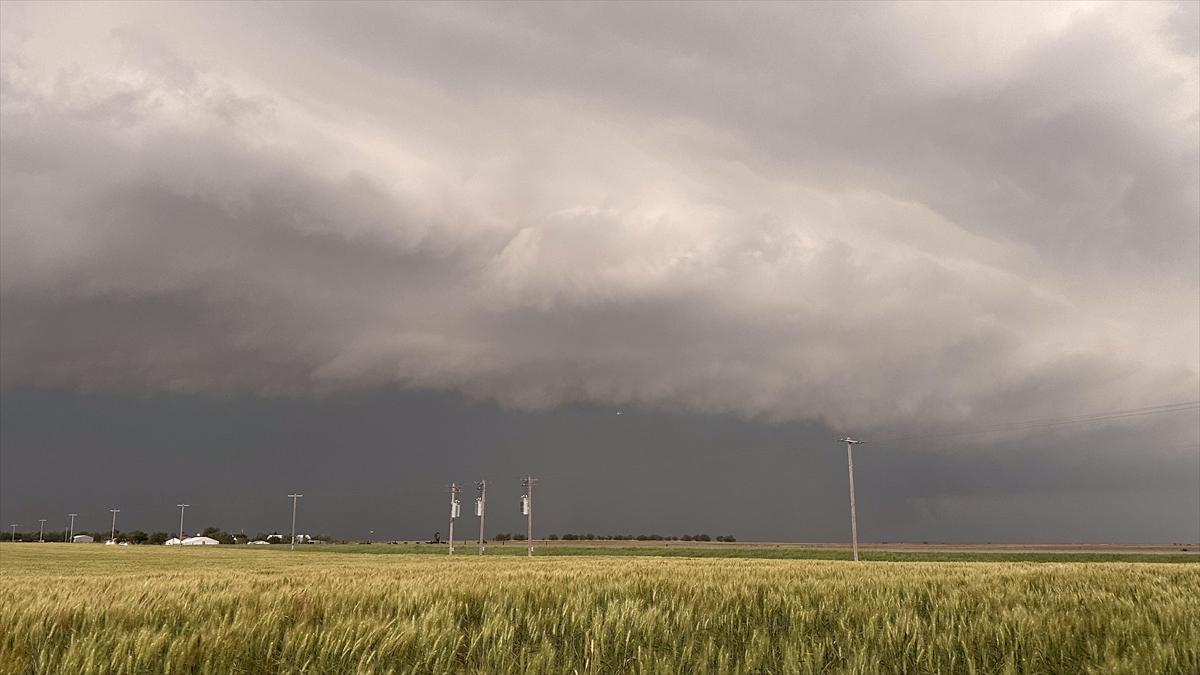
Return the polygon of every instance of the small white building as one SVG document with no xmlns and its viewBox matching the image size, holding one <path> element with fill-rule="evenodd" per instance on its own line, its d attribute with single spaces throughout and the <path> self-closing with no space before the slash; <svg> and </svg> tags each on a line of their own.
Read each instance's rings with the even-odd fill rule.
<svg viewBox="0 0 1200 675">
<path fill-rule="evenodd" d="M 164 542 L 164 545 L 180 545 L 182 540 L 177 537 L 174 537 Z"/>
<path fill-rule="evenodd" d="M 270 542 L 262 540 L 253 540 L 255 541 L 251 541 L 247 542 L 247 544 L 252 545 L 268 545 L 271 543 Z"/>
<path fill-rule="evenodd" d="M 93 543 L 94 539 L 92 536 L 84 534 L 72 536 L 72 543 Z"/>
<path fill-rule="evenodd" d="M 184 539 L 180 544 L 186 546 L 209 545 L 218 545 L 220 542 L 212 538 L 204 536 L 197 536 Z"/>
</svg>

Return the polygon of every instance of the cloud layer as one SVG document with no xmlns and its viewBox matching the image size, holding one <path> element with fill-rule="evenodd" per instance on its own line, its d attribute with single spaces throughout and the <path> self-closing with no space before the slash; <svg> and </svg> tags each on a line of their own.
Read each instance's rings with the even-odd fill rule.
<svg viewBox="0 0 1200 675">
<path fill-rule="evenodd" d="M 1200 52 L 1195 4 L 915 5 L 339 5 L 63 6 L 4 4 L 0 109 L 0 364 L 4 385 L 69 386 L 83 389 L 310 394 L 393 384 L 447 390 L 527 409 L 582 402 L 782 420 L 816 419 L 840 428 L 920 428 L 1128 407 L 1200 397 Z"/>
</svg>

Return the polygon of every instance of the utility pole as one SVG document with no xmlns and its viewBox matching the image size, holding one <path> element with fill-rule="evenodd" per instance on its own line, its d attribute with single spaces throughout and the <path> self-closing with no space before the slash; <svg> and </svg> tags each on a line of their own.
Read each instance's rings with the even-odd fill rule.
<svg viewBox="0 0 1200 675">
<path fill-rule="evenodd" d="M 20 524 L 10 524 L 11 531 L 10 538 L 10 542 L 15 542 L 15 531 L 16 527 Z"/>
<path fill-rule="evenodd" d="M 73 527 L 75 518 L 79 514 L 75 513 L 69 513 L 68 515 L 70 519 L 69 532 L 67 539 L 67 543 L 73 543 Z"/>
<path fill-rule="evenodd" d="M 44 543 L 44 524 L 46 521 L 46 519 L 39 519 L 39 543 Z"/>
<path fill-rule="evenodd" d="M 460 502 L 458 498 L 461 488 L 455 483 L 451 483 L 449 487 L 450 503 L 450 512 L 448 542 L 448 555 L 452 555 L 454 551 L 454 521 L 460 514 Z"/>
<path fill-rule="evenodd" d="M 294 552 L 294 548 L 296 540 L 296 523 L 297 499 L 304 496 L 301 494 L 290 494 L 287 496 L 293 500 L 292 520 L 291 531 L 291 541 L 290 550 Z"/>
<path fill-rule="evenodd" d="M 181 544 L 184 537 L 184 510 L 191 505 L 185 504 L 176 504 L 180 509 L 180 516 L 179 535 L 178 537 Z"/>
<path fill-rule="evenodd" d="M 532 542 L 532 498 L 533 486 L 537 481 L 537 479 L 527 475 L 522 481 L 523 492 L 521 500 L 521 508 L 522 514 L 527 516 L 527 555 L 532 557 L 534 549 Z"/>
<path fill-rule="evenodd" d="M 848 467 L 850 502 L 851 525 L 853 556 L 853 561 L 859 561 L 856 519 L 856 510 L 853 465 L 852 447 L 857 444 L 863 444 L 865 441 L 855 440 L 848 436 L 839 440 L 846 443 L 848 460 Z"/>
<path fill-rule="evenodd" d="M 109 509 L 112 513 L 112 527 L 110 535 L 110 540 L 115 542 L 115 526 L 117 513 L 119 513 L 121 509 Z"/>
<path fill-rule="evenodd" d="M 479 518 L 479 555 L 483 556 L 485 551 L 484 536 L 484 524 L 486 505 L 486 478 L 477 483 L 476 514 Z"/>
</svg>

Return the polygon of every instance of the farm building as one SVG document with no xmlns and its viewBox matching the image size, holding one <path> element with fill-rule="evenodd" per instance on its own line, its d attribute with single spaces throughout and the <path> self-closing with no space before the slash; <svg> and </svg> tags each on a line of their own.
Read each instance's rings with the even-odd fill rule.
<svg viewBox="0 0 1200 675">
<path fill-rule="evenodd" d="M 204 545 L 217 545 L 220 543 L 215 539 L 204 536 L 196 536 L 184 539 L 181 543 L 181 545 L 189 546 Z"/>
<path fill-rule="evenodd" d="M 164 542 L 164 545 L 179 545 L 182 540 L 177 537 L 173 537 Z"/>
<path fill-rule="evenodd" d="M 91 535 L 82 534 L 72 537 L 72 543 L 93 543 L 94 539 Z"/>
</svg>

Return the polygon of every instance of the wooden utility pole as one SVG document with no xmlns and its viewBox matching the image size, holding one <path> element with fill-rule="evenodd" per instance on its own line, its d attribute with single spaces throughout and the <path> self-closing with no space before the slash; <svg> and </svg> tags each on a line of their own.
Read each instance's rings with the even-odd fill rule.
<svg viewBox="0 0 1200 675">
<path fill-rule="evenodd" d="M 291 527 L 291 539 L 290 550 L 294 551 L 296 540 L 296 516 L 298 499 L 304 496 L 298 493 L 294 493 L 287 496 L 292 499 L 293 503 Z"/>
<path fill-rule="evenodd" d="M 534 550 L 532 542 L 532 527 L 533 497 L 532 499 L 533 486 L 538 479 L 528 476 L 522 480 L 523 493 L 522 502 L 522 509 L 527 517 L 527 534 L 528 556 L 532 556 Z"/>
<path fill-rule="evenodd" d="M 484 525 L 486 506 L 486 478 L 477 483 L 477 487 L 478 495 L 476 501 L 476 514 L 479 518 L 479 554 L 483 556 L 485 551 L 484 534 Z"/>
<path fill-rule="evenodd" d="M 448 555 L 452 555 L 454 551 L 454 521 L 459 515 L 460 503 L 457 497 L 461 490 L 456 483 L 451 483 L 449 487 L 450 497 L 450 513 L 448 543 Z"/>
<path fill-rule="evenodd" d="M 852 451 L 853 445 L 865 443 L 864 441 L 856 440 L 849 437 L 845 437 L 840 440 L 846 443 L 848 460 L 848 467 L 851 521 L 852 537 L 853 560 L 857 562 L 859 560 L 857 535 L 856 514 L 855 494 Z"/>
</svg>

